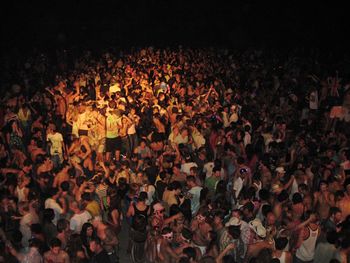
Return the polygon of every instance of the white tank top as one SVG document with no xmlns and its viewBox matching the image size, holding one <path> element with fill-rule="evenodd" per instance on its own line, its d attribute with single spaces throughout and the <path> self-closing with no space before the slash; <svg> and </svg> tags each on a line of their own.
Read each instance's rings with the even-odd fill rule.
<svg viewBox="0 0 350 263">
<path fill-rule="evenodd" d="M 312 261 L 314 257 L 316 243 L 319 229 L 313 230 L 309 227 L 308 226 L 309 232 L 309 237 L 305 240 L 302 242 L 301 246 L 297 249 L 296 254 L 296 255 L 300 260 L 305 261 Z"/>
</svg>

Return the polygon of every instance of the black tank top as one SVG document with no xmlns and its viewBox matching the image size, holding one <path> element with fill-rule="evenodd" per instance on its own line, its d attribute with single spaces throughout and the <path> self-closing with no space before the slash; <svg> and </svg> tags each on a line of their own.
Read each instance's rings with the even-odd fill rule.
<svg viewBox="0 0 350 263">
<path fill-rule="evenodd" d="M 146 209 L 142 211 L 138 209 L 137 208 L 136 204 L 134 202 L 133 204 L 134 209 L 135 213 L 134 216 L 142 215 L 147 219 L 148 215 L 148 211 L 149 207 L 148 205 Z"/>
</svg>

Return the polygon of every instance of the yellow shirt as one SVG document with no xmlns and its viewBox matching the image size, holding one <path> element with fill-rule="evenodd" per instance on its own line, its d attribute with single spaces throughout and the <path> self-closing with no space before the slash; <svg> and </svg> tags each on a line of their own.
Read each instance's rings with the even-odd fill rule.
<svg viewBox="0 0 350 263">
<path fill-rule="evenodd" d="M 107 129 L 106 136 L 108 138 L 114 138 L 118 137 L 119 133 L 119 127 L 121 124 L 121 119 L 118 115 L 112 114 L 111 114 L 107 116 L 106 123 L 106 131 Z"/>
<path fill-rule="evenodd" d="M 90 213 L 92 217 L 95 217 L 101 215 L 100 207 L 98 203 L 96 201 L 92 201 L 88 203 L 86 207 L 86 210 Z"/>
</svg>

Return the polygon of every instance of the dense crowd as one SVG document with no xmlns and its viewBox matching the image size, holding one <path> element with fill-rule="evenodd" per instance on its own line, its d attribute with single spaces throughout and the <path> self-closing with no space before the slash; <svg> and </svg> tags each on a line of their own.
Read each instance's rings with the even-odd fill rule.
<svg viewBox="0 0 350 263">
<path fill-rule="evenodd" d="M 127 229 L 129 239 L 127 251 L 133 262 L 230 262 L 241 263 L 256 262 L 307 263 L 349 262 L 350 246 L 350 80 L 346 71 L 331 64 L 320 61 L 317 55 L 301 56 L 296 52 L 280 53 L 261 49 L 238 51 L 223 49 L 189 49 L 181 47 L 174 49 L 136 48 L 129 51 L 111 50 L 97 54 L 85 50 L 74 56 L 65 50 L 58 51 L 53 62 L 46 54 L 35 53 L 21 60 L 14 68 L 6 67 L 8 80 L 2 85 L 8 89 L 1 98 L 0 119 L 0 202 L 0 262 L 120 262 L 120 231 Z"/>
</svg>

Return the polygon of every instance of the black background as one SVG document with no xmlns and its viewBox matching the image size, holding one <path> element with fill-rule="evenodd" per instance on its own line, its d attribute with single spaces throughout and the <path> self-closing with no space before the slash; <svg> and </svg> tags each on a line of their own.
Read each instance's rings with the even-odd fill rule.
<svg viewBox="0 0 350 263">
<path fill-rule="evenodd" d="M 26 49 L 37 47 L 48 48 L 52 47 L 73 45 L 82 47 L 119 46 L 142 46 L 146 45 L 165 46 L 175 46 L 179 44 L 186 46 L 203 46 L 250 47 L 259 46 L 282 47 L 324 47 L 335 50 L 346 50 L 348 29 L 345 4 L 337 1 L 327 2 L 311 2 L 281 1 L 277 2 L 263 1 L 181 1 L 161 1 L 149 0 L 137 2 L 133 1 L 51 1 L 46 2 L 30 1 L 20 2 L 14 1 L 2 2 L 1 15 L 2 44 L 3 49 L 16 47 Z"/>
</svg>

